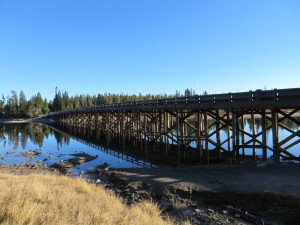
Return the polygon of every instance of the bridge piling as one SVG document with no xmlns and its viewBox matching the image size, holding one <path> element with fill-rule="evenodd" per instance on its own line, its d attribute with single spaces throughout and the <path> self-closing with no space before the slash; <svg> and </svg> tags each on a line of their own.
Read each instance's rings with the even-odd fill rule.
<svg viewBox="0 0 300 225">
<path fill-rule="evenodd" d="M 256 160 L 256 150 L 255 143 L 256 145 L 255 138 L 256 134 L 255 129 L 255 123 L 254 114 L 255 113 L 251 112 L 251 121 L 250 119 L 251 127 L 250 125 L 252 132 L 252 144 L 253 142 L 252 154 L 253 160 Z"/>
<path fill-rule="evenodd" d="M 204 130 L 205 146 L 205 151 L 207 164 L 209 164 L 209 151 L 208 147 L 209 149 L 208 142 L 209 144 L 208 139 L 208 122 L 207 111 L 205 111 L 203 112 L 204 118 Z"/>
<path fill-rule="evenodd" d="M 278 161 L 280 160 L 280 155 L 278 143 L 279 143 L 278 132 L 278 112 L 277 114 L 276 109 L 272 109 L 272 126 L 273 142 L 273 146 L 274 158 L 277 162 Z"/>
<path fill-rule="evenodd" d="M 261 113 L 262 118 L 261 122 L 262 128 L 262 147 L 263 145 L 262 152 L 263 150 L 262 155 L 262 159 L 265 160 L 267 159 L 267 147 L 266 149 L 267 143 L 267 137 L 266 120 L 266 114 L 265 110 L 262 110 L 262 115 Z"/>
</svg>

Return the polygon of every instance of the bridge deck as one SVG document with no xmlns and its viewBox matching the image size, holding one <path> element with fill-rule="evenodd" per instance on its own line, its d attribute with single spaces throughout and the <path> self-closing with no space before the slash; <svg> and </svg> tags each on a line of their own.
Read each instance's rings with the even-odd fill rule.
<svg viewBox="0 0 300 225">
<path fill-rule="evenodd" d="M 180 110 L 184 109 L 189 110 L 202 110 L 225 109 L 271 109 L 275 108 L 284 109 L 296 108 L 300 107 L 300 88 L 295 88 L 293 89 L 285 89 L 265 90 L 267 91 L 260 90 L 245 92 L 221 94 L 199 96 L 199 95 L 184 97 L 161 99 L 145 101 L 141 101 L 121 103 L 106 104 L 98 105 L 94 107 L 88 107 L 49 113 L 50 116 L 67 113 L 90 112 L 104 112 L 124 110 Z"/>
</svg>

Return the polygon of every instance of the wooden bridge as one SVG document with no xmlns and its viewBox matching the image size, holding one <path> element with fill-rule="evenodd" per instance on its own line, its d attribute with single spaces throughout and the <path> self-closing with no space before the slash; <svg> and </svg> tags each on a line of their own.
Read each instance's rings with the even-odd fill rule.
<svg viewBox="0 0 300 225">
<path fill-rule="evenodd" d="M 187 159 L 191 152 L 195 159 L 209 163 L 214 158 L 236 158 L 249 155 L 255 159 L 259 155 L 263 160 L 272 155 L 276 160 L 285 159 L 299 159 L 300 150 L 299 146 L 300 140 L 300 88 L 289 89 L 259 90 L 246 92 L 184 97 L 131 102 L 99 105 L 94 107 L 82 108 L 50 113 L 49 117 L 56 120 L 65 126 L 88 129 L 92 132 L 101 132 L 107 134 L 109 139 L 113 137 L 118 137 L 118 141 L 121 145 L 125 145 L 125 138 L 130 139 L 138 149 L 147 155 L 150 150 L 153 154 L 158 153 L 163 159 L 175 154 L 178 164 Z M 292 153 L 291 148 L 299 148 L 298 153 Z M 282 139 L 279 133 L 283 132 L 287 134 Z"/>
</svg>

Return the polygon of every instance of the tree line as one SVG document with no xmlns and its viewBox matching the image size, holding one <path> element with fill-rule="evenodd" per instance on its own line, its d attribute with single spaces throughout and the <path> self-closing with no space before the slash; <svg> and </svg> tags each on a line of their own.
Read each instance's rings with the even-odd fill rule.
<svg viewBox="0 0 300 225">
<path fill-rule="evenodd" d="M 102 104 L 122 103 L 123 102 L 138 101 L 158 99 L 178 97 L 187 96 L 191 96 L 195 95 L 195 91 L 192 89 L 186 89 L 182 95 L 178 90 L 173 94 L 168 95 L 166 94 L 150 94 L 142 95 L 141 93 L 137 95 L 119 94 L 106 93 L 102 94 L 96 94 L 92 95 L 88 94 L 82 94 L 73 96 L 69 96 L 68 92 L 59 90 L 56 87 L 54 98 L 48 101 L 47 99 L 43 99 L 40 92 L 33 96 L 28 100 L 27 99 L 24 92 L 22 91 L 18 94 L 16 91 L 12 90 L 10 94 L 6 98 L 2 93 L 2 97 L 0 100 L 0 117 L 19 117 L 21 118 L 26 117 L 31 118 L 57 111 L 85 107 L 90 107 Z M 207 93 L 206 91 L 201 94 L 206 95 Z"/>
<path fill-rule="evenodd" d="M 28 100 L 27 100 L 24 92 L 22 90 L 18 95 L 16 91 L 12 90 L 10 94 L 5 98 L 3 94 L 2 93 L 2 97 L 0 100 L 0 114 L 1 116 L 12 117 L 30 117 L 30 118 L 39 116 L 40 115 L 45 115 L 49 113 L 49 104 L 47 100 L 42 98 L 41 94 L 39 93 L 33 96 Z"/>
</svg>

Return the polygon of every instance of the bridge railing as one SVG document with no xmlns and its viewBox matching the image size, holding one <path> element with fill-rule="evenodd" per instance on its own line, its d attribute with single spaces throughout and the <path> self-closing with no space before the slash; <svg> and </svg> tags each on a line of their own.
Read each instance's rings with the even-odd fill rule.
<svg viewBox="0 0 300 225">
<path fill-rule="evenodd" d="M 258 90 L 254 91 L 234 93 L 217 94 L 207 95 L 199 95 L 183 97 L 178 97 L 162 99 L 148 100 L 128 102 L 123 103 L 103 104 L 91 107 L 84 107 L 82 108 L 49 113 L 49 116 L 57 115 L 65 113 L 91 112 L 96 111 L 127 110 L 144 110 L 169 109 L 173 110 L 180 109 L 201 109 L 199 110 L 212 109 L 245 108 L 263 108 L 282 107 L 286 108 L 291 107 L 300 107 L 300 88 L 295 88 L 291 89 Z"/>
</svg>

